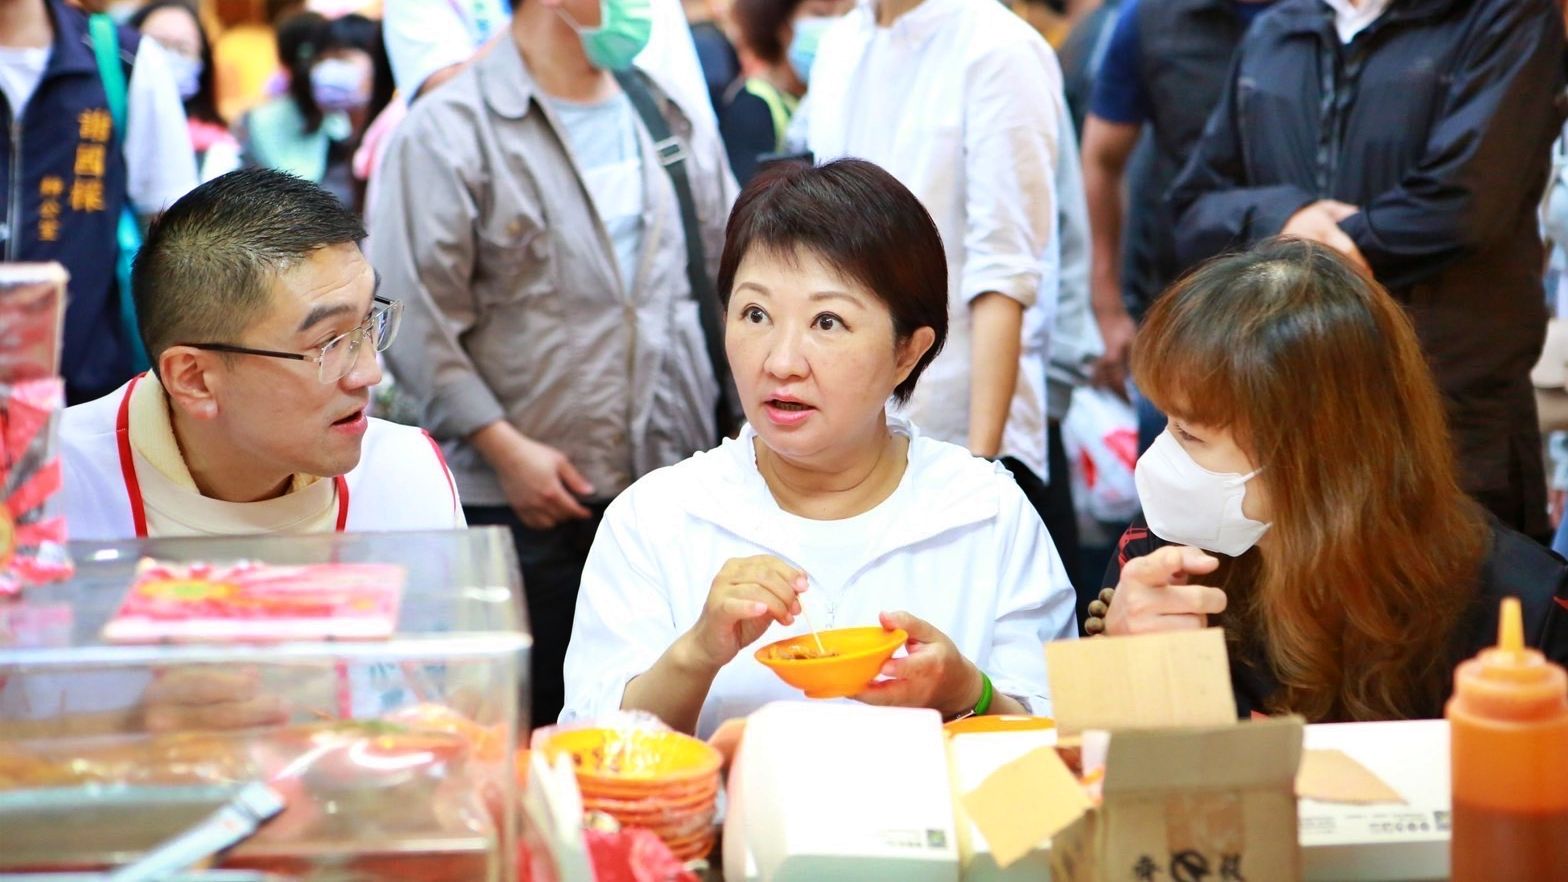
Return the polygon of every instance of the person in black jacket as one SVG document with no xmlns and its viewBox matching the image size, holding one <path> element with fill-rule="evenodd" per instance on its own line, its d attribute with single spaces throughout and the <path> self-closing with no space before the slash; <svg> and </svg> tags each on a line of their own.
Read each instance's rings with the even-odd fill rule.
<svg viewBox="0 0 1568 882">
<path fill-rule="evenodd" d="M 1521 597 L 1529 642 L 1558 662 L 1568 662 L 1568 564 L 1498 521 L 1459 488 L 1437 391 L 1408 317 L 1384 290 L 1340 253 L 1316 243 L 1282 237 L 1207 264 L 1169 290 L 1153 307 L 1135 342 L 1134 381 L 1171 419 L 1168 429 L 1135 467 L 1144 517 L 1127 530 L 1104 581 L 1114 592 L 1091 605 L 1088 632 L 1122 634 L 1222 625 L 1228 637 L 1238 712 L 1294 712 L 1319 722 L 1439 716 L 1452 687 L 1454 666 L 1494 641 L 1501 597 Z"/>
<path fill-rule="evenodd" d="M 1545 324 L 1542 283 L 1544 261 L 1535 213 L 1544 186 L 1550 145 L 1562 127 L 1565 43 L 1560 12 L 1551 0 L 1282 0 L 1257 20 L 1239 49 L 1223 94 L 1194 153 L 1171 192 L 1179 258 L 1188 266 L 1222 251 L 1282 233 L 1322 242 L 1365 264 L 1408 310 L 1446 402 L 1464 487 L 1509 526 L 1541 539 L 1549 533 L 1540 442 L 1528 373 L 1541 348 Z"/>
</svg>

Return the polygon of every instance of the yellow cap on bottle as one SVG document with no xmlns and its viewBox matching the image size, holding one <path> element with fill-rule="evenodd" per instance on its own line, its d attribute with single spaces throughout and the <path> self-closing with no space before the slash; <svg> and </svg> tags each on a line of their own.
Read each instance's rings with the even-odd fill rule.
<svg viewBox="0 0 1568 882">
<path fill-rule="evenodd" d="M 1521 603 L 1517 597 L 1507 597 L 1502 600 L 1500 613 L 1499 632 L 1497 649 L 1509 652 L 1521 652 L 1525 646 L 1524 640 Z"/>
</svg>

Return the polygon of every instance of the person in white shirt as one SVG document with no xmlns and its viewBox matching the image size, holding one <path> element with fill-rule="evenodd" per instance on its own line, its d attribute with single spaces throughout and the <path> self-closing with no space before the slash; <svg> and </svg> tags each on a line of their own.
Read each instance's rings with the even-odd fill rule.
<svg viewBox="0 0 1568 882">
<path fill-rule="evenodd" d="M 965 0 L 865 0 L 822 37 L 810 75 L 811 97 L 803 108 L 807 146 L 819 162 L 852 155 L 882 165 L 917 195 L 936 221 L 946 249 L 952 328 L 948 344 L 909 403 L 906 415 L 937 439 L 963 445 L 978 456 L 1001 457 L 1027 489 L 1047 479 L 1045 363 L 1056 299 L 1057 197 L 1054 187 L 1063 103 L 1061 72 L 1055 54 L 1035 30 L 1000 4 Z"/>
<path fill-rule="evenodd" d="M 804 610 L 819 629 L 877 624 L 908 631 L 907 653 L 886 663 L 881 679 L 855 698 L 866 703 L 933 708 L 951 718 L 970 712 L 1045 714 L 1050 711 L 1043 643 L 1076 635 L 1073 592 L 1044 526 L 1006 470 L 887 415 L 887 402 L 908 400 L 948 332 L 946 266 L 939 232 L 917 199 L 888 173 L 866 161 L 842 160 L 820 167 L 785 165 L 764 170 L 743 192 L 732 215 L 718 282 L 726 310 L 726 350 L 749 424 L 736 439 L 640 479 L 610 505 L 588 558 L 566 659 L 564 720 L 592 719 L 619 708 L 649 710 L 677 729 L 704 735 L 769 701 L 801 697 L 757 662 L 747 647 L 805 632 Z"/>
<path fill-rule="evenodd" d="M 454 529 L 466 526 L 455 484 L 437 444 L 422 430 L 367 417 L 370 390 L 382 377 L 374 352 L 389 346 L 397 332 L 402 303 L 377 296 L 378 278 L 361 253 L 362 222 L 330 193 L 302 179 L 272 170 L 243 169 L 218 177 L 181 198 L 154 224 L 135 264 L 134 286 L 143 339 L 155 367 L 107 396 L 66 410 L 61 427 L 64 514 L 73 540 Z M 288 706 L 249 672 L 175 668 L 155 679 L 111 673 L 61 681 L 45 677 L 0 684 L 0 718 L 24 716 L 19 708 L 57 708 L 87 730 L 233 728 L 276 724 L 289 717 Z M 402 684 L 384 681 L 373 666 L 348 667 L 350 698 L 357 707 Z"/>
<path fill-rule="evenodd" d="M 248 168 L 221 176 L 181 198 L 155 223 L 136 263 L 134 282 L 141 332 L 154 367 L 105 397 L 66 409 L 61 428 L 66 516 L 73 539 L 112 540 L 148 537 L 461 528 L 465 523 L 454 484 L 436 444 L 421 430 L 368 418 L 369 391 L 382 376 L 374 352 L 392 343 L 402 304 L 376 296 L 376 275 L 359 250 L 363 224 L 330 194 L 310 182 L 274 171 Z"/>
</svg>

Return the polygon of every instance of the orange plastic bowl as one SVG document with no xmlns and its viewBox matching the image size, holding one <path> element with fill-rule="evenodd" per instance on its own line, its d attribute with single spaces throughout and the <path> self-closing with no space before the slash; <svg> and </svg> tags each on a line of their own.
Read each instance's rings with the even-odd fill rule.
<svg viewBox="0 0 1568 882">
<path fill-rule="evenodd" d="M 718 789 L 719 776 L 716 772 L 704 778 L 678 782 L 637 781 L 631 780 L 617 783 L 578 776 L 579 787 L 584 796 L 620 800 L 644 800 L 649 799 L 679 801 L 685 802 L 701 799 L 714 799 Z"/>
<path fill-rule="evenodd" d="M 793 637 L 770 644 L 757 651 L 755 657 L 788 684 L 802 690 L 809 698 L 835 698 L 855 695 L 865 690 L 876 678 L 883 664 L 907 640 L 908 634 L 902 629 L 887 631 L 880 627 L 860 627 L 817 632 L 829 657 L 813 657 L 817 652 L 816 640 L 809 634 Z"/>
<path fill-rule="evenodd" d="M 1054 729 L 1056 724 L 1052 718 L 1020 715 L 989 715 L 985 716 L 973 716 L 948 722 L 944 726 L 945 733 L 950 736 L 979 733 L 1034 731 Z"/>
<path fill-rule="evenodd" d="M 703 741 L 674 731 L 603 728 L 586 728 L 560 732 L 549 739 L 542 749 L 551 759 L 563 753 L 572 757 L 577 778 L 586 791 L 603 784 L 603 795 L 632 795 L 651 792 L 682 791 L 685 784 L 706 789 L 716 781 L 722 758 L 718 751 Z"/>
<path fill-rule="evenodd" d="M 645 815 L 690 812 L 712 808 L 716 801 L 717 787 L 704 793 L 684 794 L 669 796 L 658 794 L 641 798 L 627 799 L 597 795 L 588 791 L 583 792 L 582 801 L 585 808 L 600 811 L 617 816 L 628 815 Z"/>
</svg>

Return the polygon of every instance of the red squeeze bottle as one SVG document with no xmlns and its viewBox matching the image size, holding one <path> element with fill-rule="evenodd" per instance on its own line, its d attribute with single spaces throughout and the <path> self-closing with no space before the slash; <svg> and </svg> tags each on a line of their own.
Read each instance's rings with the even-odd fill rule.
<svg viewBox="0 0 1568 882">
<path fill-rule="evenodd" d="M 1498 645 L 1459 665 L 1455 675 L 1455 692 L 1445 711 L 1450 724 L 1453 822 L 1451 845 L 1452 882 L 1568 882 L 1568 671 L 1524 645 L 1521 608 L 1517 598 L 1505 598 L 1502 604 Z"/>
</svg>

